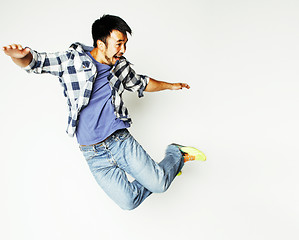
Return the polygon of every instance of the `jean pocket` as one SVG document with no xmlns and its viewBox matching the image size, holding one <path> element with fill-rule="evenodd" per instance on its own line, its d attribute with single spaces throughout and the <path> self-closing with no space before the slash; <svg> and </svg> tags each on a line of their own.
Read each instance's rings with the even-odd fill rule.
<svg viewBox="0 0 299 240">
<path fill-rule="evenodd" d="M 87 161 L 88 161 L 95 157 L 96 153 L 93 151 L 82 151 L 83 155 L 86 160 Z"/>
<path fill-rule="evenodd" d="M 116 139 L 120 141 L 123 141 L 130 137 L 130 134 L 128 130 L 127 129 L 123 129 L 119 131 L 116 136 Z"/>
</svg>

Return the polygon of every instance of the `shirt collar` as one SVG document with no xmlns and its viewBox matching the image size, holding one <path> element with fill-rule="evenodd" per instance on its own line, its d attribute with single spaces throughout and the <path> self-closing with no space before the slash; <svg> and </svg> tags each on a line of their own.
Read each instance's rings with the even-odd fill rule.
<svg viewBox="0 0 299 240">
<path fill-rule="evenodd" d="M 70 48 L 82 53 L 87 51 L 89 52 L 93 50 L 93 47 L 84 45 L 84 44 L 77 42 L 73 43 L 70 47 Z"/>
</svg>

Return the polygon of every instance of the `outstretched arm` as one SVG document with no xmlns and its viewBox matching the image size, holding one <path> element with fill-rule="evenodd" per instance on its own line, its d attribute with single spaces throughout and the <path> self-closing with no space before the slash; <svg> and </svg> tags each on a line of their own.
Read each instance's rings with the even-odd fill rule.
<svg viewBox="0 0 299 240">
<path fill-rule="evenodd" d="M 21 45 L 17 44 L 13 44 L 11 45 L 10 45 L 3 47 L 3 50 L 6 55 L 10 56 L 14 63 L 15 63 L 19 66 L 24 68 L 25 67 L 29 65 L 32 60 L 33 57 L 31 53 L 29 48 L 23 48 Z"/>
<path fill-rule="evenodd" d="M 25 70 L 29 73 L 33 72 L 39 74 L 48 73 L 60 77 L 64 71 L 63 67 L 67 66 L 66 62 L 69 61 L 72 55 L 72 50 L 61 52 L 48 53 L 44 52 L 38 52 L 33 50 L 29 48 L 23 48 L 21 45 L 14 44 L 3 47 L 3 51 L 9 56 L 11 57 L 14 62 Z"/>
<path fill-rule="evenodd" d="M 188 84 L 184 83 L 171 83 L 160 81 L 150 78 L 150 79 L 145 89 L 145 91 L 149 92 L 153 92 L 158 91 L 170 89 L 168 90 L 177 90 L 185 88 L 189 89 L 190 87 Z"/>
</svg>

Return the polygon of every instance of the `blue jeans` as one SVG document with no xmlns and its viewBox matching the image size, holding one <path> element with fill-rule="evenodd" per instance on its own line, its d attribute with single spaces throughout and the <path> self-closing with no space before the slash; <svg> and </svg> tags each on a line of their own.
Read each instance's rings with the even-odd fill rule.
<svg viewBox="0 0 299 240">
<path fill-rule="evenodd" d="M 160 163 L 155 163 L 151 158 L 137 141 L 132 136 L 127 129 L 123 129 L 117 131 L 104 141 L 98 144 L 89 146 L 79 146 L 88 164 L 91 171 L 97 182 L 110 198 L 116 202 L 122 209 L 131 210 L 138 206 L 152 193 L 160 193 L 166 191 L 175 177 L 184 165 L 183 157 L 178 147 L 171 145 L 168 146 L 165 157 Z M 126 172 L 132 176 L 135 180 L 130 182 L 126 176 Z"/>
</svg>

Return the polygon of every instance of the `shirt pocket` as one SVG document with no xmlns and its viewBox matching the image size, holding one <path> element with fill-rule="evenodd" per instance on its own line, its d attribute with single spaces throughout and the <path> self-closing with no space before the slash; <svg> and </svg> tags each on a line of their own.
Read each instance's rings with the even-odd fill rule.
<svg viewBox="0 0 299 240">
<path fill-rule="evenodd" d="M 75 68 L 77 72 L 87 71 L 91 70 L 92 63 L 90 61 L 87 57 L 83 56 L 81 56 L 75 55 L 74 60 L 73 58 L 73 62 L 72 64 L 74 68 Z"/>
<path fill-rule="evenodd" d="M 74 65 L 75 69 L 79 72 L 86 71 L 90 71 L 91 69 L 91 65 L 90 63 L 85 61 L 86 62 L 82 62 L 78 64 L 79 63 L 75 64 Z"/>
</svg>

